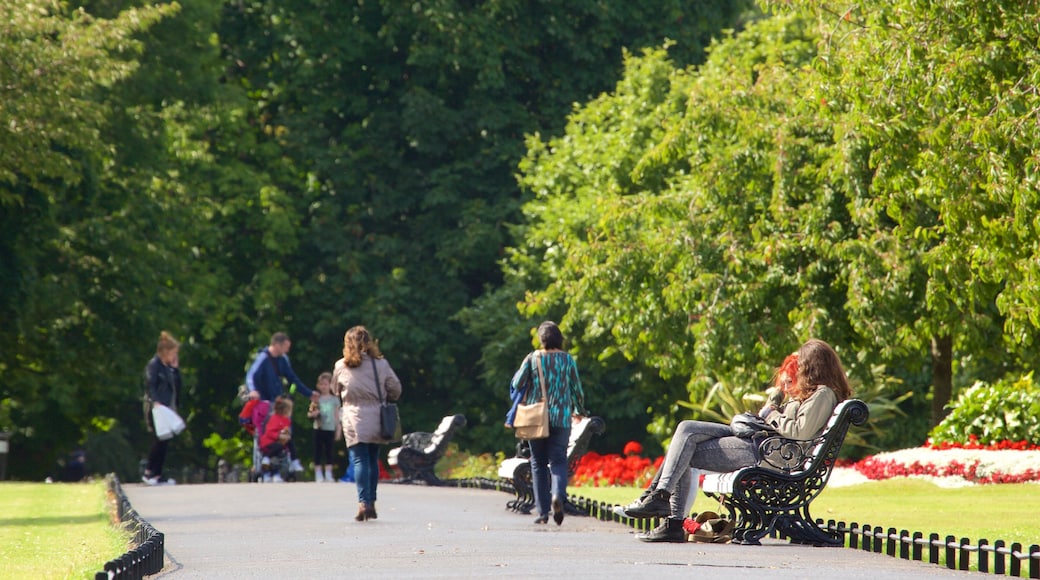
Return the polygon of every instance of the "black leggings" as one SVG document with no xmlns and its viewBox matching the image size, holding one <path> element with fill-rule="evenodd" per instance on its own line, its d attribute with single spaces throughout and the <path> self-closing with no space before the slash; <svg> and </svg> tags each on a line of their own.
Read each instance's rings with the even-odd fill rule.
<svg viewBox="0 0 1040 580">
<path fill-rule="evenodd" d="M 317 465 L 330 465 L 334 463 L 334 441 L 335 431 L 316 429 L 314 431 L 314 463 Z"/>
<path fill-rule="evenodd" d="M 151 477 L 161 477 L 170 440 L 161 440 L 156 438 L 149 452 L 146 474 Z M 153 413 L 149 411 L 147 418 L 151 432 L 155 434 L 155 429 Z"/>
</svg>

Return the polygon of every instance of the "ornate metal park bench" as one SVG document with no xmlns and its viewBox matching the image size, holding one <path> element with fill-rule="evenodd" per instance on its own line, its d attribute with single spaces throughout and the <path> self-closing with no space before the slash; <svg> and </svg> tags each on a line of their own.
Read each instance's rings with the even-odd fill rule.
<svg viewBox="0 0 1040 580">
<path fill-rule="evenodd" d="M 401 483 L 421 482 L 435 486 L 444 484 L 436 475 L 434 469 L 437 462 L 444 454 L 451 440 L 458 429 L 466 425 L 466 418 L 461 414 L 444 417 L 438 427 L 433 433 L 423 432 L 408 433 L 403 436 L 401 446 L 390 450 L 388 457 L 389 465 L 400 469 L 402 476 L 395 481 Z"/>
<path fill-rule="evenodd" d="M 867 406 L 861 400 L 849 399 L 838 405 L 823 432 L 813 440 L 795 440 L 774 436 L 763 439 L 759 445 L 761 460 L 758 464 L 727 473 L 709 473 L 704 476 L 702 490 L 710 497 L 722 500 L 736 523 L 732 538 L 734 543 L 758 545 L 761 538 L 775 531 L 797 543 L 825 546 L 839 546 L 844 543 L 842 537 L 822 530 L 808 512 L 810 503 L 825 488 L 850 425 L 863 425 L 870 415 Z"/>
<path fill-rule="evenodd" d="M 529 514 L 534 506 L 534 498 L 530 462 L 530 452 L 526 442 L 518 442 L 517 457 L 506 459 L 499 467 L 498 476 L 511 482 L 514 488 L 516 498 L 507 502 L 507 508 L 520 513 Z M 573 425 L 567 451 L 568 469 L 569 475 L 573 475 L 576 467 L 581 458 L 587 451 L 593 436 L 601 434 L 605 431 L 605 421 L 599 417 L 585 417 L 579 422 Z M 568 501 L 564 511 L 573 515 L 581 512 Z"/>
</svg>

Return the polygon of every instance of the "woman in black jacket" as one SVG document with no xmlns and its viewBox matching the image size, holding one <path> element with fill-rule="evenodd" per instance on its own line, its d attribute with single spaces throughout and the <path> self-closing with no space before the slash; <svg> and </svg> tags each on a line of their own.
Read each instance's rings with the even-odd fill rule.
<svg viewBox="0 0 1040 580">
<path fill-rule="evenodd" d="M 145 370 L 148 397 L 152 407 L 165 406 L 176 411 L 177 404 L 181 389 L 181 377 L 179 371 L 179 344 L 167 331 L 162 331 L 158 340 L 156 354 L 148 363 Z M 150 485 L 166 484 L 171 486 L 175 481 L 162 475 L 163 465 L 165 461 L 169 439 L 162 440 L 157 437 L 149 453 L 148 464 L 142 479 L 143 483 Z M 155 431 L 153 413 L 149 412 L 147 417 L 151 433 Z"/>
</svg>

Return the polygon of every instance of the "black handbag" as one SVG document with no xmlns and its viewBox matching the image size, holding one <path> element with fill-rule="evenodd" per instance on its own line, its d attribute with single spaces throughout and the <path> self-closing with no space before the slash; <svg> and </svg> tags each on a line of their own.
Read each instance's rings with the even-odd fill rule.
<svg viewBox="0 0 1040 580">
<path fill-rule="evenodd" d="M 747 412 L 737 414 L 733 417 L 730 424 L 735 436 L 743 438 L 752 438 L 760 436 L 768 436 L 776 433 L 775 428 L 769 424 L 757 414 Z"/>
<path fill-rule="evenodd" d="M 376 384 L 380 400 L 380 437 L 392 443 L 397 442 L 402 440 L 402 431 L 398 405 L 387 401 L 383 393 L 377 369 L 376 362 L 374 357 L 370 357 Z"/>
</svg>

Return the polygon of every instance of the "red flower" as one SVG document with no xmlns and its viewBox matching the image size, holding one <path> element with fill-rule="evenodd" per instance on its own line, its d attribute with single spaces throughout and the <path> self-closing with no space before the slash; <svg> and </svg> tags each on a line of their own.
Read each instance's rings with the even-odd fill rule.
<svg viewBox="0 0 1040 580">
<path fill-rule="evenodd" d="M 623 454 L 627 456 L 628 455 L 638 455 L 642 454 L 643 450 L 643 446 L 639 443 L 635 441 L 630 441 L 623 447 Z"/>
</svg>

